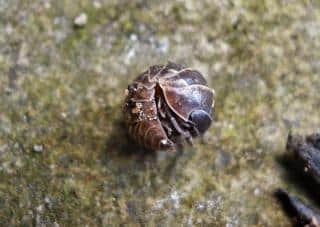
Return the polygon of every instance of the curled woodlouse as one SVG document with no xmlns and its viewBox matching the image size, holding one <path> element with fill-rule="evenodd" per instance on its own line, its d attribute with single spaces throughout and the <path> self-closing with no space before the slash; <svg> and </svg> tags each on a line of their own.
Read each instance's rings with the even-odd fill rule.
<svg viewBox="0 0 320 227">
<path fill-rule="evenodd" d="M 192 144 L 192 138 L 203 134 L 209 127 L 212 121 L 212 115 L 214 104 L 214 91 L 208 87 L 206 81 L 200 72 L 190 68 L 186 68 L 169 61 L 166 65 L 156 65 L 149 67 L 149 69 L 141 74 L 130 84 L 126 90 L 125 104 L 123 109 L 126 123 L 128 127 L 129 133 L 133 138 L 136 141 L 142 146 L 152 150 L 174 150 L 186 140 L 190 144 Z"/>
</svg>

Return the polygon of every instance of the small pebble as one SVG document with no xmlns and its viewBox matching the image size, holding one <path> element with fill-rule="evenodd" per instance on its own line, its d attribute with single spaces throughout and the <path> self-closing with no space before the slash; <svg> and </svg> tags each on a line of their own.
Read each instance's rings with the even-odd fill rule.
<svg viewBox="0 0 320 227">
<path fill-rule="evenodd" d="M 82 27 L 87 24 L 88 19 L 87 14 L 83 13 L 82 13 L 74 19 L 74 25 L 79 26 L 77 27 Z"/>
<path fill-rule="evenodd" d="M 60 226 L 57 222 L 53 222 L 52 226 L 55 227 L 59 227 Z"/>
<path fill-rule="evenodd" d="M 46 196 L 44 199 L 44 202 L 47 204 L 51 203 L 51 202 L 50 198 Z"/>
<path fill-rule="evenodd" d="M 67 118 L 67 113 L 63 112 L 61 114 L 62 119 L 63 118 Z"/>
<path fill-rule="evenodd" d="M 259 196 L 261 192 L 262 191 L 258 188 L 257 187 L 254 191 L 254 195 L 257 196 Z"/>
<path fill-rule="evenodd" d="M 44 206 L 42 205 L 40 205 L 36 207 L 36 211 L 39 213 L 43 213 L 44 209 Z"/>
<path fill-rule="evenodd" d="M 13 32 L 13 28 L 11 24 L 7 24 L 5 28 L 5 32 L 9 35 L 11 35 Z"/>
<path fill-rule="evenodd" d="M 50 9 L 51 7 L 51 6 L 50 2 L 46 1 L 44 4 L 44 8 L 46 9 Z"/>
<path fill-rule="evenodd" d="M 36 152 L 40 153 L 43 152 L 44 148 L 43 145 L 39 145 L 37 144 L 33 146 L 33 151 Z"/>
<path fill-rule="evenodd" d="M 99 1 L 95 1 L 94 0 L 93 5 L 96 9 L 100 9 L 101 7 L 101 3 Z"/>
<path fill-rule="evenodd" d="M 133 33 L 133 34 L 130 35 L 130 40 L 133 41 L 137 41 L 138 40 L 138 36 L 137 35 Z"/>
</svg>

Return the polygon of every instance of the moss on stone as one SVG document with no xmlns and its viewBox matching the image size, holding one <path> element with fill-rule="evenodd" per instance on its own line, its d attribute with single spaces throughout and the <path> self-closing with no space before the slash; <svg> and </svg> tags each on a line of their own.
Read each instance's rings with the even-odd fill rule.
<svg viewBox="0 0 320 227">
<path fill-rule="evenodd" d="M 91 1 L 21 1 L 14 0 L 0 4 L 0 138 L 0 225 L 8 226 L 21 225 L 103 225 L 193 225 L 264 226 L 287 225 L 288 221 L 272 196 L 273 188 L 284 187 L 304 195 L 290 178 L 281 158 L 285 150 L 285 140 L 289 130 L 307 133 L 318 130 L 319 122 L 319 57 L 319 3 L 310 1 L 252 1 L 245 0 L 224 2 L 218 1 L 164 1 L 160 4 L 156 1 L 96 1 L 96 5 Z M 194 147 L 187 147 L 182 154 L 149 153 L 136 146 L 127 136 L 121 113 L 124 91 L 129 81 L 152 64 L 165 63 L 168 59 L 199 69 L 206 77 L 209 83 L 216 91 L 216 121 L 202 140 L 197 140 Z M 83 12 L 89 17 L 87 23 L 80 28 L 74 27 L 73 20 Z"/>
</svg>

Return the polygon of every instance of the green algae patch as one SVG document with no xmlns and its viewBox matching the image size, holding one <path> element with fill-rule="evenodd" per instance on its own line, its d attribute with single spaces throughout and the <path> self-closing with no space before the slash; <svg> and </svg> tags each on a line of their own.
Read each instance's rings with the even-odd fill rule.
<svg viewBox="0 0 320 227">
<path fill-rule="evenodd" d="M 288 225 L 289 221 L 272 195 L 274 188 L 283 187 L 304 198 L 304 191 L 296 187 L 286 168 L 285 143 L 289 130 L 307 134 L 318 130 L 319 126 L 319 47 L 319 3 L 310 1 L 249 1 L 162 1 L 103 1 L 23 1 L 11 0 L 0 4 L 0 226 L 80 225 L 101 226 L 181 225 L 256 226 Z M 122 106 L 125 88 L 132 79 L 153 64 L 164 64 L 168 59 L 200 70 L 216 93 L 215 121 L 202 140 L 196 140 L 194 145 L 177 154 L 151 153 L 141 149 L 128 137 L 122 118 Z M 79 27 L 75 26 L 75 18 L 84 13 L 88 19 Z"/>
</svg>

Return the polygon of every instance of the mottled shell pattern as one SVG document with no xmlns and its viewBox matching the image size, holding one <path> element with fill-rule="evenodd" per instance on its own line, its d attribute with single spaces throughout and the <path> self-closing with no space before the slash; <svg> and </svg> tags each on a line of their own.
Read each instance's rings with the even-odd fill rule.
<svg viewBox="0 0 320 227">
<path fill-rule="evenodd" d="M 186 68 L 174 63 L 170 62 L 165 65 L 156 65 L 152 66 L 146 71 L 137 77 L 128 87 L 126 91 L 125 105 L 123 109 L 126 123 L 128 127 L 129 133 L 134 140 L 143 147 L 153 150 L 176 150 L 185 140 L 192 145 L 192 138 L 203 134 L 209 127 L 211 123 L 214 104 L 214 91 L 207 86 L 207 82 L 199 72 L 190 68 Z"/>
</svg>

